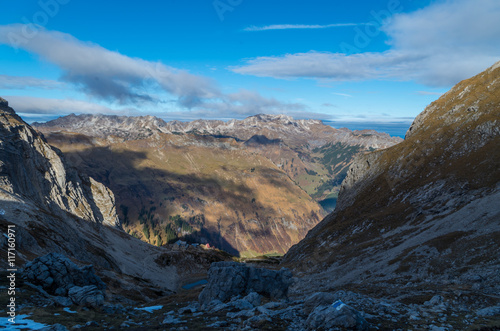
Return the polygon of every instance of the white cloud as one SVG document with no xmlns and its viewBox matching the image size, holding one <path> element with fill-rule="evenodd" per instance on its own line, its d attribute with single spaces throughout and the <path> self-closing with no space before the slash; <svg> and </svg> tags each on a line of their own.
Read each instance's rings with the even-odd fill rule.
<svg viewBox="0 0 500 331">
<path fill-rule="evenodd" d="M 226 95 L 224 99 L 204 103 L 200 108 L 199 112 L 207 117 L 212 117 L 217 114 L 230 116 L 230 114 L 242 116 L 249 116 L 257 113 L 276 114 L 288 113 L 296 111 L 302 111 L 307 108 L 302 104 L 296 103 L 284 103 L 273 98 L 267 98 L 253 91 L 245 90 L 240 90 L 238 92 Z"/>
<path fill-rule="evenodd" d="M 28 88 L 51 89 L 61 88 L 65 85 L 60 82 L 52 80 L 42 79 L 34 77 L 24 76 L 20 76 L 0 75 L 0 89 L 24 89 Z"/>
<path fill-rule="evenodd" d="M 257 31 L 279 30 L 300 29 L 324 29 L 338 27 L 346 27 L 362 25 L 358 23 L 338 23 L 336 24 L 316 25 L 294 24 L 281 24 L 262 26 L 251 26 L 244 29 L 244 31 L 254 32 Z"/>
<path fill-rule="evenodd" d="M 340 93 L 332 92 L 332 94 L 345 97 L 349 97 L 349 98 L 353 97 L 352 95 L 344 93 Z"/>
<path fill-rule="evenodd" d="M 68 34 L 55 31 L 49 31 L 40 27 L 35 30 L 33 26 L 18 24 L 0 26 L 0 42 L 38 55 L 43 59 L 56 65 L 62 70 L 61 81 L 75 86 L 93 99 L 116 102 L 122 106 L 136 106 L 140 103 L 142 107 L 155 104 L 159 108 L 171 102 L 172 96 L 176 97 L 177 109 L 192 109 L 209 112 L 220 111 L 233 111 L 237 113 L 254 113 L 277 109 L 285 110 L 298 108 L 296 104 L 283 103 L 273 99 L 266 98 L 254 92 L 249 97 L 249 92 L 240 92 L 233 94 L 222 93 L 215 81 L 203 76 L 192 74 L 186 71 L 168 66 L 159 62 L 152 62 L 137 58 L 132 58 L 89 42 L 83 42 Z M 54 82 L 24 77 L 16 77 L 4 76 L 3 80 L 5 84 L 21 87 L 23 84 L 41 87 L 58 85 Z M 94 109 L 84 102 L 79 103 L 74 100 L 70 103 L 75 107 L 75 112 L 82 112 L 86 109 L 92 113 Z M 37 105 L 28 98 L 22 103 L 16 98 L 22 108 L 28 106 L 41 110 L 41 105 Z M 57 105 L 64 108 L 54 108 L 51 113 L 69 108 L 70 104 L 63 105 L 58 100 Z M 31 36 L 26 33 L 27 29 L 32 29 Z M 98 111 L 109 113 L 109 109 L 103 109 Z M 50 104 L 47 100 L 42 105 Z M 0 86 L 3 78 L 0 77 Z M 45 111 L 51 111 L 48 107 Z"/>
<path fill-rule="evenodd" d="M 346 54 L 314 51 L 273 57 L 260 57 L 246 61 L 246 65 L 230 68 L 236 73 L 279 78 L 300 78 L 329 79 L 339 81 L 349 81 L 379 79 L 412 80 L 431 86 L 450 86 L 487 68 L 500 59 L 500 2 L 496 0 L 451 0 L 436 2 L 423 9 L 408 14 L 396 14 L 380 28 L 389 36 L 391 49 L 384 52 L 359 53 L 350 55 Z"/>
<path fill-rule="evenodd" d="M 17 113 L 38 114 L 45 114 L 50 115 L 54 114 L 65 115 L 72 113 L 116 113 L 116 111 L 104 106 L 90 102 L 71 99 L 57 99 L 22 96 L 5 96 L 4 98 L 8 100 L 9 104 Z"/>
<path fill-rule="evenodd" d="M 78 85 L 87 93 L 93 96 L 108 100 L 115 100 L 123 104 L 147 100 L 153 101 L 152 97 L 146 90 L 151 83 L 178 97 L 180 103 L 186 106 L 194 106 L 201 98 L 210 98 L 219 93 L 214 83 L 207 78 L 193 75 L 187 72 L 158 63 L 128 57 L 117 52 L 108 50 L 98 45 L 81 41 L 68 34 L 39 28 L 38 32 L 31 38 L 17 39 L 26 41 L 17 43 L 18 47 L 38 55 L 42 58 L 57 65 L 63 72 L 61 80 Z M 0 43 L 12 44 L 12 36 L 22 37 L 27 25 L 15 24 L 0 27 Z"/>
</svg>

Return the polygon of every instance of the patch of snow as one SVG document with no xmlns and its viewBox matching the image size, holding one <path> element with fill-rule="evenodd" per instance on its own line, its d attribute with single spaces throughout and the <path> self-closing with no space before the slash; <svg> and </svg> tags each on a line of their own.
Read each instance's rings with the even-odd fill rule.
<svg viewBox="0 0 500 331">
<path fill-rule="evenodd" d="M 159 310 L 163 308 L 163 306 L 159 305 L 158 306 L 142 307 L 141 308 L 135 307 L 134 310 L 143 310 L 148 312 L 151 313 L 154 311 Z"/>
<path fill-rule="evenodd" d="M 63 308 L 64 311 L 70 313 L 78 313 L 76 311 L 72 311 L 69 307 L 67 307 Z"/>
<path fill-rule="evenodd" d="M 38 330 L 48 326 L 47 325 L 40 323 L 27 319 L 25 318 L 30 316 L 28 315 L 17 315 L 15 318 L 15 323 L 11 323 L 9 320 L 9 317 L 0 317 L 0 328 L 4 328 L 10 330 L 27 330 L 25 329 L 34 330 Z"/>
<path fill-rule="evenodd" d="M 332 304 L 332 307 L 336 309 L 337 311 L 342 309 L 345 305 L 346 306 L 341 300 L 338 300 Z"/>
</svg>

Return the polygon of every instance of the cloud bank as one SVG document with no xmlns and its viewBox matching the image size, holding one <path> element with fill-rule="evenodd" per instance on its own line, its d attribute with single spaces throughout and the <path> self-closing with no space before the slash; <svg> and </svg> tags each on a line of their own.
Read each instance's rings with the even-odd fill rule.
<svg viewBox="0 0 500 331">
<path fill-rule="evenodd" d="M 102 100 L 124 106 L 143 106 L 149 104 L 164 105 L 174 99 L 180 109 L 196 109 L 200 111 L 226 111 L 247 112 L 252 115 L 258 112 L 271 112 L 279 108 L 281 112 L 291 109 L 296 109 L 299 105 L 284 103 L 264 97 L 256 93 L 250 94 L 246 90 L 233 94 L 226 94 L 222 92 L 215 81 L 206 77 L 192 74 L 187 71 L 168 66 L 164 64 L 126 56 L 115 51 L 111 51 L 93 43 L 81 41 L 66 33 L 45 30 L 44 28 L 21 24 L 0 26 L 0 43 L 26 50 L 59 67 L 62 73 L 59 81 L 76 87 L 94 100 Z M 53 86 L 59 83 L 22 77 L 0 76 L 0 85 L 7 86 Z M 32 103 L 33 111 L 43 112 L 45 108 Z M 53 104 L 40 99 L 38 105 L 42 103 Z M 31 31 L 29 36 L 26 31 Z"/>
<path fill-rule="evenodd" d="M 93 114 L 102 113 L 111 114 L 116 112 L 108 107 L 85 101 L 70 99 L 57 99 L 33 97 L 21 96 L 5 96 L 9 103 L 9 105 L 15 109 L 17 113 L 24 113 L 44 115 L 54 114 L 65 115 L 73 113 L 89 113 Z"/>
<path fill-rule="evenodd" d="M 29 88 L 50 89 L 54 89 L 63 88 L 64 84 L 56 81 L 26 76 L 20 76 L 0 75 L 0 89 L 24 89 Z"/>
<path fill-rule="evenodd" d="M 389 37 L 390 49 L 384 52 L 369 52 L 350 54 L 313 51 L 272 57 L 259 57 L 248 60 L 245 65 L 231 68 L 235 73 L 287 79 L 295 78 L 331 79 L 337 81 L 352 81 L 382 79 L 411 80 L 430 86 L 450 86 L 487 68 L 500 59 L 500 2 L 496 0 L 452 0 L 437 2 L 423 9 L 407 14 L 397 14 L 385 21 L 381 28 Z"/>
</svg>

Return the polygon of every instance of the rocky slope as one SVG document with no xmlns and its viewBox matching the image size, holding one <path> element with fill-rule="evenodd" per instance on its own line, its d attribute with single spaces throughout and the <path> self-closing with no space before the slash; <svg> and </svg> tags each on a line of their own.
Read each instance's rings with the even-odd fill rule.
<svg viewBox="0 0 500 331">
<path fill-rule="evenodd" d="M 404 142 L 387 149 L 359 156 L 351 167 L 343 183 L 336 211 L 328 216 L 301 241 L 286 254 L 283 264 L 305 274 L 298 291 L 307 291 L 326 283 L 329 289 L 351 286 L 378 291 L 396 296 L 436 293 L 452 297 L 455 290 L 475 298 L 476 302 L 499 302 L 500 234 L 500 150 L 500 62 L 484 72 L 460 83 L 428 107 L 415 120 L 408 132 Z"/>
<path fill-rule="evenodd" d="M 37 256 L 55 252 L 67 256 L 80 263 L 93 264 L 103 278 L 107 280 L 111 279 L 121 294 L 128 293 L 144 300 L 162 293 L 170 293 L 177 290 L 183 281 L 193 272 L 205 272 L 210 260 L 221 260 L 201 252 L 194 261 L 188 253 L 174 252 L 149 245 L 126 234 L 122 229 L 117 215 L 113 193 L 106 186 L 68 166 L 62 153 L 48 144 L 43 137 L 24 122 L 8 105 L 7 101 L 0 98 L 0 227 L 5 235 L 0 241 L 1 264 L 6 267 L 8 246 L 6 236 L 9 226 L 14 226 L 16 243 L 16 254 L 15 265 L 18 269 L 26 262 Z M 175 266 L 164 262 L 169 259 L 175 258 L 179 263 Z"/>
</svg>

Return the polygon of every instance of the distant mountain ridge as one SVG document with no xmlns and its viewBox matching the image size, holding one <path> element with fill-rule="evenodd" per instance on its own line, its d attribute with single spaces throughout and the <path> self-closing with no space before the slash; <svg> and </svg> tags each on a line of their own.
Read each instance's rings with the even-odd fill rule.
<svg viewBox="0 0 500 331">
<path fill-rule="evenodd" d="M 373 130 L 351 131 L 345 128 L 337 129 L 324 124 L 319 120 L 296 120 L 286 115 L 274 115 L 260 114 L 241 120 L 230 120 L 226 122 L 218 120 L 197 120 L 188 122 L 174 121 L 167 122 L 155 116 L 138 116 L 134 117 L 96 114 L 86 114 L 78 115 L 72 114 L 44 123 L 33 123 L 33 126 L 40 128 L 49 128 L 53 131 L 57 129 L 81 133 L 92 136 L 105 137 L 112 135 L 133 138 L 150 136 L 158 132 L 171 134 L 195 132 L 212 135 L 225 135 L 248 141 L 253 135 L 264 133 L 270 139 L 282 139 L 288 143 L 308 143 L 313 147 L 320 147 L 329 142 L 349 143 L 351 145 L 358 145 L 368 148 L 385 148 L 402 141 L 400 137 L 392 137 L 387 134 L 377 132 Z"/>
<path fill-rule="evenodd" d="M 242 120 L 223 121 L 201 120 L 189 122 L 167 122 L 152 116 L 133 117 L 100 115 L 69 115 L 44 124 L 33 124 L 46 136 L 50 143 L 62 150 L 79 170 L 104 182 L 116 193 L 120 216 L 131 221 L 124 226 L 130 233 L 154 244 L 165 243 L 175 237 L 188 237 L 196 241 L 207 242 L 235 254 L 254 255 L 266 253 L 284 253 L 306 233 L 324 214 L 317 202 L 325 197 L 329 201 L 333 200 L 349 164 L 356 153 L 392 145 L 402 139 L 371 131 L 353 132 L 346 129 L 337 130 L 316 120 L 296 120 L 286 115 L 265 115 L 261 114 Z"/>
<path fill-rule="evenodd" d="M 317 120 L 296 120 L 289 116 L 260 114 L 241 120 L 230 120 L 226 122 L 218 120 L 199 120 L 188 122 L 173 121 L 167 122 L 153 116 L 145 116 L 133 117 L 109 115 L 76 115 L 72 114 L 46 123 L 33 123 L 38 130 L 46 133 L 65 132 L 81 133 L 89 137 L 107 138 L 112 136 L 126 141 L 146 138 L 157 139 L 162 134 L 185 136 L 176 140 L 176 145 L 202 145 L 209 144 L 223 148 L 249 148 L 271 160 L 274 164 L 287 173 L 297 184 L 329 210 L 333 208 L 340 183 L 344 178 L 353 157 L 356 153 L 389 147 L 402 141 L 400 137 L 392 137 L 387 134 L 370 130 L 352 131 L 345 128 L 336 129 Z"/>
</svg>

